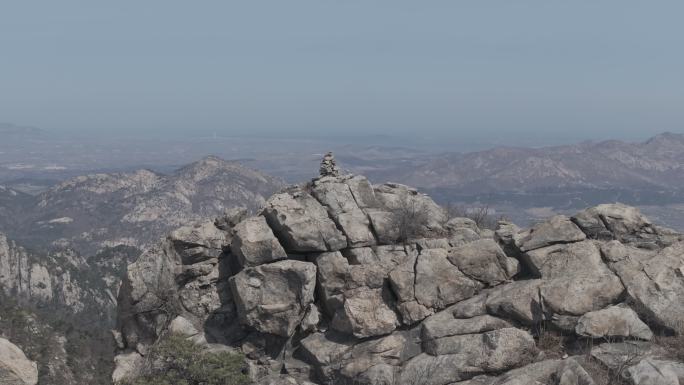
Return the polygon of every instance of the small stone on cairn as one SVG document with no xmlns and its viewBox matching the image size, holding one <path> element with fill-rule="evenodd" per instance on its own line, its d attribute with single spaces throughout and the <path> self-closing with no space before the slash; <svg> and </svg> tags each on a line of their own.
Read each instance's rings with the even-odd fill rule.
<svg viewBox="0 0 684 385">
<path fill-rule="evenodd" d="M 328 152 L 322 159 L 319 171 L 321 177 L 330 176 L 335 177 L 339 175 L 339 169 L 336 164 L 334 156 L 332 152 Z"/>
</svg>

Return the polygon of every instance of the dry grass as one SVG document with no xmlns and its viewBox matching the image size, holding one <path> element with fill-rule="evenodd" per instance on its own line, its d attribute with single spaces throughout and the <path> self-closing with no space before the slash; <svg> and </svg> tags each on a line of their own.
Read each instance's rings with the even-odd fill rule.
<svg viewBox="0 0 684 385">
<path fill-rule="evenodd" d="M 626 385 L 630 384 L 625 377 L 621 376 L 619 371 L 611 371 L 597 360 L 589 356 L 585 356 L 578 360 L 580 364 L 594 380 L 596 385 Z"/>
<path fill-rule="evenodd" d="M 546 359 L 560 359 L 566 354 L 565 339 L 558 331 L 540 330 L 537 337 L 537 346 L 539 350 L 543 351 Z"/>
<path fill-rule="evenodd" d="M 462 217 L 472 219 L 476 224 L 478 228 L 483 229 L 496 230 L 498 221 L 507 219 L 503 217 L 495 215 L 495 210 L 489 207 L 489 205 L 476 205 L 472 206 L 458 205 L 452 203 L 448 203 L 443 206 L 446 221 L 452 218 Z"/>
<path fill-rule="evenodd" d="M 684 362 L 684 336 L 680 335 L 675 336 L 656 336 L 653 341 L 658 345 L 662 346 L 667 350 L 668 354 L 668 358 L 680 362 Z"/>
</svg>

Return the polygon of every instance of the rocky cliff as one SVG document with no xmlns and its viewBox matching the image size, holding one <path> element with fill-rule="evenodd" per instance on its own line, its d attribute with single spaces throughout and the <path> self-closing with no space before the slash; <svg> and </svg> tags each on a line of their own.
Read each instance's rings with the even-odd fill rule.
<svg viewBox="0 0 684 385">
<path fill-rule="evenodd" d="M 27 359 L 23 351 L 6 339 L 0 337 L 0 384 L 7 385 L 36 385 L 38 381 L 38 372 L 36 363 Z"/>
<path fill-rule="evenodd" d="M 103 381 L 109 376 L 113 346 L 108 330 L 114 325 L 117 293 L 120 285 L 121 265 L 125 265 L 137 255 L 136 251 L 123 247 L 108 250 L 88 259 L 71 249 L 54 250 L 48 253 L 30 251 L 0 233 L 0 335 L 8 337 L 40 366 L 40 382 L 55 385 L 82 383 L 97 383 Z"/>
<path fill-rule="evenodd" d="M 238 209 L 221 218 L 180 228 L 128 266 L 119 296 L 115 381 L 139 376 L 151 347 L 165 334 L 182 334 L 199 344 L 238 351 L 246 355 L 250 376 L 259 384 L 384 384 L 431 385 L 596 384 L 619 383 L 674 385 L 684 381 L 684 364 L 674 342 L 684 333 L 684 236 L 652 224 L 634 208 L 618 204 L 596 206 L 571 217 L 557 216 L 526 230 L 502 221 L 495 232 L 481 229 L 467 218 L 450 218 L 428 197 L 398 183 L 373 186 L 363 176 L 324 176 L 305 185 L 288 188 L 272 196 L 258 215 L 249 217 Z"/>
</svg>

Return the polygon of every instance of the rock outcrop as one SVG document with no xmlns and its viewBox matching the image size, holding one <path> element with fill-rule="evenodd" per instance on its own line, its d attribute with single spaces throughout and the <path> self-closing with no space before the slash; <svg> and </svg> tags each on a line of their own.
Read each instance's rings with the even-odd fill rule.
<svg viewBox="0 0 684 385">
<path fill-rule="evenodd" d="M 326 168 L 325 174 L 306 185 L 290 187 L 272 196 L 255 217 L 209 222 L 195 228 L 203 231 L 178 231 L 129 266 L 120 295 L 120 354 L 117 359 L 117 379 L 136 376 L 135 368 L 158 339 L 166 333 L 182 334 L 199 343 L 228 345 L 246 355 L 252 377 L 260 384 L 378 384 L 473 385 L 516 384 L 593 385 L 591 367 L 585 367 L 585 356 L 548 360 L 539 343 L 543 330 L 554 329 L 579 341 L 592 340 L 597 346 L 651 339 L 656 331 L 677 335 L 684 332 L 676 326 L 684 324 L 684 244 L 676 233 L 652 225 L 635 210 L 621 205 L 603 205 L 572 217 L 556 216 L 527 230 L 503 222 L 493 235 L 464 218 L 446 218 L 444 212 L 428 197 L 406 186 L 394 184 L 372 186 L 363 176 L 337 175 Z M 661 357 L 645 354 L 622 368 L 647 385 L 656 371 L 672 382 L 681 367 Z M 416 222 L 407 224 L 402 215 L 410 215 Z"/>
<path fill-rule="evenodd" d="M 6 339 L 0 337 L 0 384 L 5 385 L 36 385 L 38 382 L 38 371 L 36 363 L 28 360 L 23 351 Z"/>
<path fill-rule="evenodd" d="M 261 332 L 286 337 L 291 336 L 302 321 L 307 311 L 314 301 L 314 293 L 316 282 L 316 267 L 312 263 L 293 260 L 287 260 L 245 269 L 229 279 L 240 322 Z"/>
</svg>

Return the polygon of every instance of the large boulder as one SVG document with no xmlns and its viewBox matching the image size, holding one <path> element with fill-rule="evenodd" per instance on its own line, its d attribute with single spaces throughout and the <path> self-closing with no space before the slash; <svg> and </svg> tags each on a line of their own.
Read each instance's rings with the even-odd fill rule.
<svg viewBox="0 0 684 385">
<path fill-rule="evenodd" d="M 483 315 L 465 319 L 454 318 L 452 312 L 446 310 L 428 318 L 421 324 L 422 330 L 422 338 L 424 343 L 446 337 L 461 335 L 481 333 L 501 329 L 514 327 L 514 325 L 508 321 L 488 315 Z"/>
<path fill-rule="evenodd" d="M 242 332 L 237 321 L 237 315 L 228 280 L 228 274 L 221 272 L 226 269 L 227 260 L 223 260 L 213 265 L 209 273 L 198 276 L 184 284 L 178 289 L 178 297 L 181 305 L 181 313 L 214 339 L 221 342 L 233 341 L 240 338 Z"/>
<path fill-rule="evenodd" d="M 245 269 L 230 279 L 230 284 L 239 317 L 241 323 L 254 328 L 259 331 L 285 337 L 291 336 L 304 317 L 309 306 L 313 302 L 316 277 L 316 266 L 311 263 L 292 260 L 285 260 L 255 267 Z"/>
<path fill-rule="evenodd" d="M 386 275 L 385 271 L 376 264 L 358 265 L 351 265 L 347 259 L 339 252 L 328 252 L 319 254 L 313 258 L 317 266 L 319 290 L 321 294 L 324 307 L 330 315 L 334 314 L 335 310 L 340 308 L 344 302 L 345 292 L 362 287 L 372 289 L 381 288 L 384 283 L 384 279 Z"/>
<path fill-rule="evenodd" d="M 467 276 L 447 259 L 447 249 L 422 249 L 418 255 L 413 254 L 410 259 L 397 267 L 391 272 L 389 277 L 392 288 L 399 301 L 398 309 L 405 324 L 412 324 L 428 316 L 434 311 L 471 297 L 484 287 L 482 283 Z"/>
<path fill-rule="evenodd" d="M 418 257 L 417 253 L 409 253 L 409 259 L 402 264 L 396 267 L 389 275 L 389 280 L 393 291 L 398 300 L 397 309 L 402 318 L 402 322 L 406 325 L 411 325 L 422 320 L 426 317 L 432 314 L 433 310 L 417 301 L 416 296 L 416 261 Z"/>
<path fill-rule="evenodd" d="M 332 317 L 332 327 L 340 331 L 351 334 L 361 338 L 390 333 L 398 324 L 396 313 L 392 310 L 393 299 L 385 285 L 386 272 L 377 264 L 351 265 L 338 251 L 316 255 L 315 260 L 318 270 L 318 283 L 322 301 L 327 313 Z"/>
<path fill-rule="evenodd" d="M 452 304 L 471 297 L 484 287 L 480 282 L 474 280 L 468 277 L 449 261 L 447 257 L 447 251 L 443 249 L 429 249 L 420 251 L 415 269 L 415 297 L 417 302 L 431 309 L 441 309 Z"/>
<path fill-rule="evenodd" d="M 654 225 L 645 217 L 641 214 L 637 208 L 620 204 L 604 204 L 582 211 L 571 219 L 592 239 L 609 240 L 613 239 L 640 247 L 649 248 L 655 248 L 667 245 L 678 239 L 679 235 L 669 230 Z"/>
<path fill-rule="evenodd" d="M 5 385 L 36 385 L 38 382 L 38 371 L 36 363 L 27 359 L 24 353 L 21 349 L 4 338 L 0 338 L 0 384 Z"/>
<path fill-rule="evenodd" d="M 488 375 L 478 376 L 470 380 L 456 383 L 453 385 L 565 385 L 595 385 L 594 381 L 588 373 L 582 366 L 575 357 L 564 360 L 548 360 L 536 362 L 523 367 L 511 370 L 497 377 L 493 377 Z"/>
<path fill-rule="evenodd" d="M 168 238 L 181 258 L 183 264 L 189 265 L 218 257 L 222 252 L 226 248 L 230 245 L 230 233 L 217 228 L 213 221 L 206 220 L 179 228 L 171 232 Z"/>
<path fill-rule="evenodd" d="M 651 359 L 644 359 L 637 364 L 627 369 L 629 377 L 634 385 L 681 385 L 684 381 L 684 363 Z"/>
<path fill-rule="evenodd" d="M 380 203 L 383 210 L 392 213 L 396 213 L 408 208 L 424 213 L 426 219 L 425 223 L 420 224 L 422 227 L 421 231 L 425 236 L 430 235 L 445 234 L 446 231 L 443 226 L 446 221 L 446 212 L 428 196 L 419 192 L 415 189 L 404 185 L 393 183 L 387 183 L 374 187 L 375 196 Z"/>
<path fill-rule="evenodd" d="M 449 261 L 456 266 L 466 275 L 489 286 L 496 286 L 509 280 L 519 272 L 519 264 L 517 260 L 513 258 L 509 258 L 495 241 L 491 239 L 481 239 L 450 249 L 448 255 Z"/>
<path fill-rule="evenodd" d="M 231 252 L 237 259 L 241 266 L 254 266 L 288 258 L 287 254 L 276 238 L 263 216 L 255 216 L 247 219 L 241 222 L 235 227 L 233 239 L 231 246 Z"/>
<path fill-rule="evenodd" d="M 321 333 L 313 333 L 301 340 L 299 350 L 303 360 L 314 367 L 319 378 L 329 378 L 333 376 L 333 372 L 339 364 L 344 354 L 352 348 L 354 344 L 353 339 L 346 336 L 336 335 L 332 333 L 325 334 Z"/>
<path fill-rule="evenodd" d="M 518 239 L 517 243 L 521 251 L 524 252 L 561 243 L 568 243 L 581 241 L 586 239 L 586 235 L 567 217 L 560 215 L 555 216 L 544 222 L 532 228 Z"/>
<path fill-rule="evenodd" d="M 662 327 L 669 329 L 679 334 L 684 334 L 684 285 L 684 242 L 680 242 L 664 249 L 656 254 L 642 253 L 630 253 L 623 259 L 610 265 L 613 269 L 624 283 L 631 301 L 640 315 Z"/>
<path fill-rule="evenodd" d="M 316 252 L 335 251 L 347 247 L 347 239 L 330 218 L 326 209 L 314 198 L 306 192 L 300 189 L 294 189 L 290 191 L 273 195 L 268 201 L 263 213 L 278 239 L 288 252 Z"/>
<path fill-rule="evenodd" d="M 360 342 L 330 333 L 325 334 L 319 333 L 312 334 L 301 341 L 301 352 L 304 359 L 316 368 L 316 372 L 322 383 L 348 383 L 372 385 L 379 384 L 393 385 L 394 381 L 386 382 L 387 378 L 392 378 L 401 365 L 421 352 L 419 337 L 414 331 L 408 331 L 397 331 L 389 335 Z"/>
<path fill-rule="evenodd" d="M 362 287 L 345 292 L 344 305 L 336 312 L 332 322 L 332 327 L 340 331 L 351 334 L 358 338 L 363 338 L 382 335 L 391 333 L 400 323 L 396 314 L 390 305 L 392 304 L 393 300 L 389 291 L 382 288 L 370 289 L 366 287 Z"/>
<path fill-rule="evenodd" d="M 500 286 L 488 293 L 485 304 L 487 311 L 491 314 L 504 318 L 512 319 L 526 325 L 536 325 L 544 319 L 539 292 L 542 280 L 529 280 L 527 281 L 519 281 Z"/>
<path fill-rule="evenodd" d="M 177 252 L 173 241 L 166 240 L 148 249 L 133 263 L 128 266 L 123 278 L 118 300 L 119 314 L 119 323 L 124 339 L 124 346 L 131 349 L 142 349 L 142 345 L 150 345 L 158 338 L 164 327 L 178 312 L 180 307 L 178 295 L 178 286 L 176 282 L 176 275 L 182 263 L 181 258 Z"/>
<path fill-rule="evenodd" d="M 516 350 L 522 355 L 529 353 L 531 354 L 536 351 L 534 339 L 528 332 L 514 327 L 496 329 L 480 334 L 449 335 L 442 337 L 425 340 L 423 343 L 424 351 L 430 355 L 437 356 L 451 354 L 470 354 L 474 355 L 479 354 L 490 348 L 499 351 L 512 351 Z"/>
<path fill-rule="evenodd" d="M 415 330 L 397 331 L 389 335 L 376 339 L 360 342 L 341 356 L 339 376 L 343 379 L 347 379 L 349 383 L 369 385 L 379 385 L 383 384 L 392 385 L 396 383 L 396 374 L 400 366 L 410 359 L 421 353 L 419 338 Z"/>
<path fill-rule="evenodd" d="M 374 207 L 378 205 L 371 187 L 367 180 L 361 177 L 342 176 L 344 177 L 326 177 L 318 179 L 313 182 L 313 194 L 326 208 L 333 219 L 346 235 L 350 247 L 358 247 L 374 245 L 376 241 L 372 231 L 369 219 L 357 202 L 356 195 L 362 196 L 362 205 Z M 352 183 L 347 182 L 354 178 Z"/>
<path fill-rule="evenodd" d="M 620 306 L 612 306 L 605 309 L 589 312 L 580 317 L 575 328 L 577 334 L 581 336 L 596 338 L 610 338 L 615 337 L 630 338 L 635 338 L 645 340 L 649 340 L 653 337 L 653 333 L 645 323 L 639 319 L 638 315 L 631 308 Z"/>
<path fill-rule="evenodd" d="M 144 362 L 144 357 L 137 352 L 126 352 L 128 353 L 119 354 L 114 357 L 115 368 L 112 374 L 112 383 L 117 384 L 135 377 L 137 376 L 140 369 Z"/>
<path fill-rule="evenodd" d="M 546 312 L 559 314 L 576 315 L 582 315 L 587 312 L 603 308 L 616 302 L 624 292 L 624 288 L 620 280 L 602 261 L 600 250 L 591 240 L 565 244 L 560 244 L 529 251 L 524 254 L 524 260 L 530 270 L 543 279 L 543 283 L 540 288 L 540 292 Z"/>
<path fill-rule="evenodd" d="M 403 367 L 400 377 L 400 384 L 411 384 L 418 379 L 422 384 L 433 385 L 444 385 L 469 379 L 479 374 L 505 371 L 531 362 L 537 352 L 533 337 L 527 332 L 514 328 L 507 328 L 480 334 L 447 337 L 440 339 L 425 353 L 419 355 L 412 359 Z"/>
<path fill-rule="evenodd" d="M 632 365 L 646 359 L 663 359 L 669 355 L 667 350 L 649 341 L 631 340 L 628 339 L 621 342 L 608 343 L 604 343 L 593 347 L 590 352 L 591 357 L 610 370 L 619 372 L 623 370 L 628 366 Z"/>
</svg>

